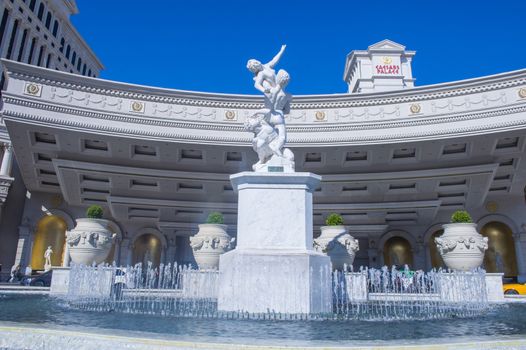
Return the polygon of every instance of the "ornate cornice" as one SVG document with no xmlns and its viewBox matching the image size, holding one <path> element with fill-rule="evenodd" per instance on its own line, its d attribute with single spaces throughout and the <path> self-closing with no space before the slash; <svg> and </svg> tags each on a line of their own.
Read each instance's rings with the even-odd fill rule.
<svg viewBox="0 0 526 350">
<path fill-rule="evenodd" d="M 97 113 L 92 111 L 45 104 L 9 97 L 5 97 L 8 106 L 3 110 L 3 116 L 7 120 L 38 122 L 49 126 L 74 128 L 84 131 L 101 131 L 112 134 L 125 135 L 136 135 L 154 138 L 159 138 L 209 142 L 219 141 L 237 143 L 249 143 L 251 138 L 243 129 L 240 124 L 234 125 L 211 123 L 186 122 L 132 117 L 124 115 Z M 508 120 L 501 118 L 499 122 L 485 123 L 472 123 L 467 126 L 458 126 L 452 123 L 479 119 L 483 119 L 519 113 L 526 113 L 526 104 L 508 107 L 454 115 L 435 116 L 424 119 L 410 119 L 369 123 L 321 124 L 310 126 L 289 126 L 289 144 L 296 144 L 323 143 L 332 142 L 351 143 L 356 141 L 367 142 L 396 140 L 420 138 L 434 138 L 438 136 L 461 136 L 467 134 L 474 134 L 486 131 L 499 130 L 526 126 L 526 117 L 519 120 Z M 369 135 L 365 133 L 358 135 L 342 134 L 339 132 L 379 129 L 407 128 L 427 125 L 447 125 L 440 128 L 420 128 L 416 131 L 408 131 L 378 135 Z M 16 104 L 38 110 L 45 110 L 70 115 L 77 115 L 95 119 L 93 122 L 86 122 L 71 118 L 66 119 L 57 117 L 50 113 L 22 113 L 9 108 L 9 104 Z M 185 130 L 194 129 L 228 132 L 204 135 L 189 135 Z M 130 124 L 128 127 L 96 122 L 97 119 L 110 120 Z M 142 127 L 133 127 L 137 125 L 151 125 L 169 128 L 169 130 L 155 130 Z"/>
<path fill-rule="evenodd" d="M 45 69 L 7 60 L 2 60 L 10 78 L 34 82 L 46 85 L 109 96 L 146 101 L 180 105 L 218 108 L 251 109 L 261 108 L 263 100 L 260 96 L 195 92 L 136 85 L 81 76 L 53 70 Z M 379 106 L 389 104 L 404 103 L 454 97 L 477 93 L 492 91 L 510 87 L 526 85 L 526 69 L 514 71 L 485 77 L 413 88 L 400 91 L 362 94 L 301 95 L 296 95 L 292 104 L 292 109 L 349 108 L 368 106 Z"/>
</svg>

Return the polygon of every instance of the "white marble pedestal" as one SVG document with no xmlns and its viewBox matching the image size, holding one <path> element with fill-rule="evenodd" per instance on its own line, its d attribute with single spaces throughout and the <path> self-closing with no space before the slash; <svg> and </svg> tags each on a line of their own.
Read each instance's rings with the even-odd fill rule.
<svg viewBox="0 0 526 350">
<path fill-rule="evenodd" d="M 220 272 L 218 306 L 219 311 L 241 311 L 253 313 L 275 312 L 280 313 L 320 313 L 331 312 L 331 267 L 330 258 L 313 250 L 312 239 L 312 194 L 321 180 L 320 176 L 309 173 L 279 173 L 243 172 L 231 176 L 232 187 L 239 193 L 238 214 L 237 246 L 235 250 L 224 254 L 220 258 Z"/>
</svg>

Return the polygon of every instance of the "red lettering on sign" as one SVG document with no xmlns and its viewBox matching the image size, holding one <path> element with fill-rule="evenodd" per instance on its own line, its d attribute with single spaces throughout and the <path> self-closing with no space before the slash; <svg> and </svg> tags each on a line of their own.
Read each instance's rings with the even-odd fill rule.
<svg viewBox="0 0 526 350">
<path fill-rule="evenodd" d="M 390 74 L 394 75 L 399 74 L 400 68 L 398 65 L 376 65 L 376 73 L 379 74 Z"/>
</svg>

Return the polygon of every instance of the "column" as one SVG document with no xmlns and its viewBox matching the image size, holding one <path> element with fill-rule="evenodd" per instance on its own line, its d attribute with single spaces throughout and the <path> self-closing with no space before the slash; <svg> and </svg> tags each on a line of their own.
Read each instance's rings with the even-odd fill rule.
<svg viewBox="0 0 526 350">
<path fill-rule="evenodd" d="M 20 264 L 22 266 L 26 266 L 29 264 L 30 254 L 31 240 L 31 236 L 32 228 L 28 222 L 27 222 L 19 227 L 19 236 L 15 258 L 14 265 Z"/>
<path fill-rule="evenodd" d="M 518 277 L 519 283 L 526 283 L 526 263 L 525 259 L 526 251 L 526 225 L 522 225 L 522 231 L 513 235 L 515 246 L 517 263 L 518 271 Z"/>
<path fill-rule="evenodd" d="M 63 258 L 62 267 L 69 267 L 70 263 L 70 250 L 69 245 L 67 242 L 65 245 L 64 257 Z M 67 233 L 66 231 L 66 235 L 67 237 Z"/>
<path fill-rule="evenodd" d="M 4 154 L 2 160 L 2 162 L 0 168 L 0 175 L 3 176 L 10 176 L 11 172 L 12 164 L 12 160 L 13 156 L 12 151 L 12 147 L 10 143 L 6 144 L 4 144 Z"/>
<path fill-rule="evenodd" d="M 169 263 L 173 265 L 176 260 L 176 238 L 174 237 L 169 237 L 168 240 L 168 244 L 166 258 L 166 263 Z"/>
</svg>

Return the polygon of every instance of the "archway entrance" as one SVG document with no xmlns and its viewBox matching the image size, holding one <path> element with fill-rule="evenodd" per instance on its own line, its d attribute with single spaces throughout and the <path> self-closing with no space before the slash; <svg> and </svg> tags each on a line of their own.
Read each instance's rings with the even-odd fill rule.
<svg viewBox="0 0 526 350">
<path fill-rule="evenodd" d="M 63 259 L 65 240 L 65 235 L 67 228 L 67 224 L 60 216 L 52 215 L 43 217 L 38 223 L 33 242 L 31 257 L 31 266 L 33 270 L 43 270 L 45 262 L 44 254 L 48 246 L 51 246 L 53 253 L 51 257 L 51 262 L 53 266 L 61 266 Z"/>
<path fill-rule="evenodd" d="M 413 258 L 410 243 L 405 239 L 401 237 L 392 237 L 386 241 L 384 245 L 384 249 L 383 253 L 384 257 L 384 264 L 391 268 L 392 264 L 402 268 L 406 264 L 412 268 L 413 262 Z"/>
<path fill-rule="evenodd" d="M 481 230 L 481 234 L 486 237 L 488 237 L 488 249 L 485 254 L 483 263 L 487 272 L 502 272 L 507 277 L 516 277 L 518 273 L 515 245 L 512 231 L 506 224 L 496 221 L 485 224 Z"/>
<path fill-rule="evenodd" d="M 445 230 L 442 229 L 435 231 L 431 236 L 428 244 L 429 248 L 430 257 L 431 263 L 431 267 L 436 269 L 441 268 L 445 268 L 446 266 L 437 248 L 436 244 L 435 239 L 443 234 L 444 231 Z"/>
<path fill-rule="evenodd" d="M 133 264 L 141 262 L 144 266 L 148 261 L 152 262 L 154 266 L 159 266 L 161 261 L 162 244 L 159 238 L 152 234 L 143 234 L 136 239 L 133 246 Z"/>
</svg>

